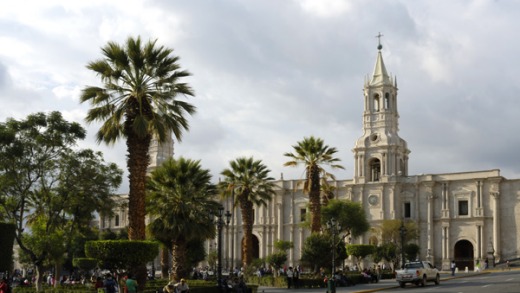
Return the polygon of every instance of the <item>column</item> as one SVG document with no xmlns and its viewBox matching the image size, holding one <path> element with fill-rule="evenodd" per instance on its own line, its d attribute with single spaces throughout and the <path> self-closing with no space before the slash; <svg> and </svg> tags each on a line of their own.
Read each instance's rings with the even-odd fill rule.
<svg viewBox="0 0 520 293">
<path fill-rule="evenodd" d="M 278 231 L 277 240 L 279 240 L 283 239 L 283 220 L 282 222 L 283 216 L 282 205 L 281 203 L 277 203 L 277 215 L 278 213 L 277 221 Z"/>
<path fill-rule="evenodd" d="M 491 196 L 492 195 L 494 200 L 493 203 L 493 238 L 495 253 L 495 257 L 496 259 L 500 259 L 500 252 L 501 248 L 500 237 L 499 238 L 500 232 L 500 220 L 499 209 L 500 207 L 499 202 L 500 204 L 499 199 L 500 193 L 498 192 L 491 192 Z"/>
<path fill-rule="evenodd" d="M 429 251 L 433 254 L 434 254 L 433 249 L 433 236 L 434 238 L 433 231 L 433 205 L 434 195 L 429 193 L 428 197 L 427 216 L 427 251 Z"/>
</svg>

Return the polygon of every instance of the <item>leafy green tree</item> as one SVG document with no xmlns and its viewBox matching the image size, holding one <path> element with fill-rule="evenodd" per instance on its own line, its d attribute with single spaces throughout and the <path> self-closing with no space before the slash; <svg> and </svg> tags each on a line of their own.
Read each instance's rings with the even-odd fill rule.
<svg viewBox="0 0 520 293">
<path fill-rule="evenodd" d="M 374 262 L 378 263 L 382 260 L 393 263 L 397 256 L 397 248 L 395 244 L 390 242 L 388 243 L 382 243 L 381 245 L 377 246 L 373 255 Z"/>
<path fill-rule="evenodd" d="M 102 267 L 109 270 L 119 272 L 125 272 L 132 271 L 133 268 L 140 265 L 140 264 L 152 261 L 158 255 L 158 243 L 150 241 L 110 240 L 99 240 L 97 241 L 88 241 L 85 246 L 85 252 L 88 257 L 97 259 L 98 261 L 102 263 Z"/>
<path fill-rule="evenodd" d="M 98 121 L 103 124 L 97 133 L 97 141 L 112 144 L 121 138 L 126 139 L 127 151 L 127 166 L 129 174 L 129 240 L 145 240 L 145 186 L 147 169 L 149 164 L 149 147 L 153 136 L 160 142 L 165 142 L 171 131 L 180 142 L 184 130 L 188 129 L 187 115 L 195 113 L 195 107 L 188 103 L 177 98 L 181 95 L 194 96 L 193 90 L 185 83 L 181 82 L 182 78 L 190 76 L 189 72 L 180 69 L 179 57 L 173 55 L 173 50 L 156 44 L 156 40 L 143 43 L 140 37 L 135 38 L 129 37 L 124 45 L 109 41 L 102 49 L 103 58 L 89 63 L 87 67 L 99 76 L 103 86 L 88 86 L 83 90 L 80 98 L 81 103 L 89 102 L 92 107 L 85 118 L 88 123 Z M 138 279 L 146 276 L 138 276 Z"/>
<path fill-rule="evenodd" d="M 216 271 L 217 264 L 218 260 L 218 252 L 215 250 L 213 250 L 209 252 L 207 256 L 207 261 L 209 266 L 212 270 Z"/>
<path fill-rule="evenodd" d="M 370 224 L 369 224 L 364 210 L 360 203 L 354 202 L 348 200 L 330 199 L 326 205 L 322 207 L 322 219 L 326 222 L 332 219 L 338 224 L 339 230 L 340 238 L 344 240 L 348 237 L 357 237 L 367 232 L 370 228 Z"/>
<path fill-rule="evenodd" d="M 398 266 L 402 247 L 407 245 L 405 244 L 411 241 L 415 240 L 418 236 L 418 230 L 416 222 L 410 221 L 405 221 L 405 222 L 395 219 L 397 220 L 383 220 L 380 225 L 379 228 L 381 235 L 382 243 L 392 243 L 396 250 L 394 257 L 391 261 L 392 261 L 395 270 Z M 402 225 L 404 225 L 406 233 L 404 235 L 404 243 L 402 243 L 401 234 L 400 230 Z"/>
<path fill-rule="evenodd" d="M 291 166 L 295 167 L 301 164 L 304 165 L 306 172 L 306 178 L 304 182 L 304 192 L 309 194 L 309 200 L 311 216 L 311 232 L 317 232 L 321 231 L 321 211 L 320 194 L 322 189 L 321 185 L 327 185 L 327 179 L 335 179 L 333 175 L 324 169 L 322 165 L 328 165 L 334 169 L 344 169 L 344 167 L 336 163 L 341 160 L 333 156 L 338 152 L 336 148 L 325 145 L 323 139 L 312 137 L 306 137 L 295 145 L 293 145 L 294 153 L 285 153 L 284 156 L 289 157 L 291 161 L 287 161 L 283 166 Z"/>
<path fill-rule="evenodd" d="M 415 240 L 418 236 L 418 228 L 416 222 L 411 221 L 407 221 L 403 222 L 400 220 L 383 220 L 379 228 L 381 233 L 382 243 L 388 243 L 401 244 L 401 238 L 400 229 L 403 223 L 406 231 L 405 236 L 405 244 L 410 241 Z"/>
<path fill-rule="evenodd" d="M 312 233 L 310 236 L 305 239 L 304 244 L 302 250 L 302 254 L 301 259 L 302 263 L 311 268 L 316 274 L 320 268 L 328 268 L 331 263 L 332 258 L 331 247 L 331 239 L 329 234 Z"/>
<path fill-rule="evenodd" d="M 271 254 L 267 256 L 266 261 L 274 270 L 273 269 L 273 273 L 274 277 L 279 275 L 280 268 L 285 264 L 288 259 L 287 252 L 283 251 L 276 251 Z"/>
<path fill-rule="evenodd" d="M 280 268 L 284 265 L 288 258 L 287 253 L 287 251 L 293 248 L 294 246 L 293 242 L 290 241 L 278 240 L 274 242 L 274 246 L 275 250 L 271 255 L 267 256 L 266 261 L 268 264 L 274 268 L 274 276 L 278 275 Z"/>
<path fill-rule="evenodd" d="M 64 120 L 60 112 L 52 112 L 48 114 L 38 113 L 30 115 L 24 120 L 9 119 L 4 123 L 0 123 L 0 187 L 0 212 L 7 221 L 17 224 L 15 239 L 21 250 L 36 268 L 36 289 L 41 290 L 41 275 L 44 264 L 51 259 L 61 262 L 63 251 L 59 251 L 60 245 L 47 244 L 55 237 L 60 238 L 56 242 L 62 241 L 67 248 L 76 236 L 90 230 L 90 224 L 95 212 L 109 211 L 113 203 L 114 192 L 121 182 L 122 171 L 114 164 L 105 163 L 101 154 L 88 150 L 73 150 L 77 140 L 85 138 L 85 130 L 77 123 L 70 123 Z M 40 242 L 35 235 L 41 231 L 42 238 Z"/>
<path fill-rule="evenodd" d="M 163 243 L 170 243 L 172 254 L 172 278 L 176 280 L 187 276 L 192 270 L 187 258 L 187 253 L 190 249 L 188 245 L 190 240 L 203 240 L 215 237 L 215 226 L 212 220 L 221 205 L 212 199 L 218 193 L 215 185 L 211 183 L 211 176 L 209 170 L 201 168 L 200 162 L 181 157 L 177 160 L 169 159 L 152 172 L 147 185 L 148 195 L 147 199 L 151 204 L 147 204 L 147 210 L 152 219 L 148 229 L 154 237 L 159 237 Z"/>
<path fill-rule="evenodd" d="M 272 198 L 275 193 L 274 187 L 273 178 L 268 175 L 270 171 L 260 160 L 255 160 L 252 158 L 240 157 L 235 160 L 230 162 L 230 168 L 225 169 L 220 173 L 225 177 L 221 183 L 224 197 L 232 197 L 234 194 L 234 206 L 240 206 L 244 235 L 244 239 L 242 243 L 242 263 L 245 268 L 252 262 L 253 228 L 253 214 L 254 206 L 266 205 Z"/>
<path fill-rule="evenodd" d="M 347 254 L 352 256 L 356 258 L 356 262 L 359 268 L 360 267 L 360 261 L 366 257 L 374 253 L 375 251 L 375 246 L 371 245 L 361 244 L 350 244 L 346 246 L 346 248 Z"/>
</svg>

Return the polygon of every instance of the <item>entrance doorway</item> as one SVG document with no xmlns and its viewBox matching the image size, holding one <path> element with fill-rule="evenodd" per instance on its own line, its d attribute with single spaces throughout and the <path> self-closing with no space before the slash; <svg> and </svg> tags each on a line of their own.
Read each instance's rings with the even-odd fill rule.
<svg viewBox="0 0 520 293">
<path fill-rule="evenodd" d="M 460 240 L 455 244 L 454 251 L 454 258 L 456 265 L 459 270 L 465 270 L 466 266 L 470 271 L 474 271 L 474 250 L 473 246 L 471 242 L 467 240 Z"/>
</svg>

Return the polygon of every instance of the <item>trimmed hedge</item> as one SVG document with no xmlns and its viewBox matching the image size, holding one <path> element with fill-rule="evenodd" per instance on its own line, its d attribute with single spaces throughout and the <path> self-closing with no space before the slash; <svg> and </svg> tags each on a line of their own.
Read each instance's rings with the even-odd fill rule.
<svg viewBox="0 0 520 293">
<path fill-rule="evenodd" d="M 159 252 L 159 245 L 157 242 L 149 241 L 123 240 L 98 240 L 96 241 L 87 241 L 85 245 L 85 252 L 88 258 L 94 258 L 103 262 L 101 267 L 109 269 L 118 269 L 129 270 L 142 265 L 150 261 L 153 261 Z"/>
</svg>

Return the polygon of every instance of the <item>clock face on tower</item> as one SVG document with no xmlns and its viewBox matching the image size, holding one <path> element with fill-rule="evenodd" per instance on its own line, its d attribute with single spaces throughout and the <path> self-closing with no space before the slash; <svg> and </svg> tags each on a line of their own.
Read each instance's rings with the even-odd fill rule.
<svg viewBox="0 0 520 293">
<path fill-rule="evenodd" d="M 378 201 L 378 196 L 376 195 L 370 195 L 368 198 L 368 200 L 369 204 L 373 206 L 376 205 L 377 205 Z"/>
</svg>

